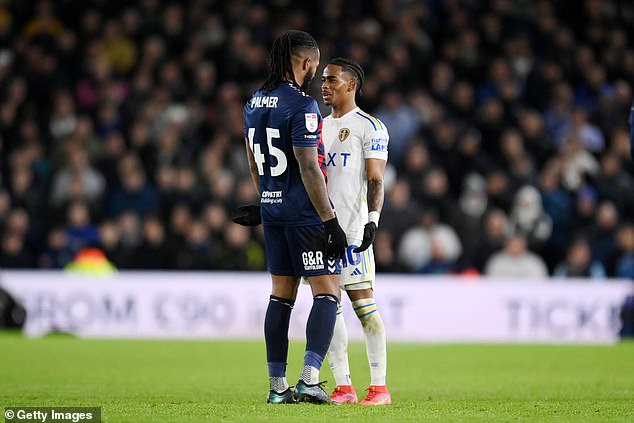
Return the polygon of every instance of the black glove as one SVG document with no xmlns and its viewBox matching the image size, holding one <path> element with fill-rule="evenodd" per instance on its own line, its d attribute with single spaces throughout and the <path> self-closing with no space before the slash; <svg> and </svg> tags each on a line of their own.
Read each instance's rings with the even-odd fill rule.
<svg viewBox="0 0 634 423">
<path fill-rule="evenodd" d="M 241 213 L 232 217 L 232 221 L 238 224 L 245 226 L 256 226 L 261 224 L 260 206 L 258 205 L 248 204 L 250 205 L 243 205 L 238 207 L 238 209 Z"/>
<path fill-rule="evenodd" d="M 346 235 L 340 226 L 336 217 L 334 218 L 324 222 L 325 231 L 327 243 L 326 250 L 327 257 L 333 259 L 344 259 L 348 245 Z"/>
<path fill-rule="evenodd" d="M 376 236 L 377 229 L 377 225 L 373 222 L 368 222 L 364 228 L 364 233 L 362 243 L 361 245 L 353 250 L 353 252 L 358 253 L 364 251 L 370 247 L 374 241 Z"/>
</svg>

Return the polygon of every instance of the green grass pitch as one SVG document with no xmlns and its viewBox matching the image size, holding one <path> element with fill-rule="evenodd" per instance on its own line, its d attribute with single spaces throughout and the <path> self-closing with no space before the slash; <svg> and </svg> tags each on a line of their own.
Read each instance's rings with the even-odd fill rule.
<svg viewBox="0 0 634 423">
<path fill-rule="evenodd" d="M 394 404 L 387 407 L 338 406 L 302 404 L 294 405 L 265 405 L 268 386 L 263 342 L 218 341 L 79 340 L 68 336 L 53 336 L 40 339 L 26 339 L 15 333 L 0 333 L 0 401 L 3 406 L 101 406 L 103 422 L 192 422 L 215 421 L 324 422 L 341 420 L 367 422 L 403 421 L 501 422 L 573 422 L 588 421 L 634 422 L 634 343 L 629 342 L 611 346 L 481 345 L 440 345 L 390 343 L 388 381 Z M 364 345 L 355 343 L 350 350 L 353 379 L 360 397 L 369 381 Z M 295 341 L 291 346 L 288 375 L 293 385 L 299 375 L 303 354 L 303 344 Z M 328 390 L 335 385 L 326 364 L 321 377 L 330 381 Z"/>
</svg>

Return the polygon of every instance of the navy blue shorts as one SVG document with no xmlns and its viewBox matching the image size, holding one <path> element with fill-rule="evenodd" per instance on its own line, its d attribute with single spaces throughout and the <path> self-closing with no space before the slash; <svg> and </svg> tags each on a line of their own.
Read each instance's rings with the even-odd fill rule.
<svg viewBox="0 0 634 423">
<path fill-rule="evenodd" d="M 314 276 L 336 274 L 341 274 L 341 264 L 340 260 L 327 259 L 323 224 L 306 226 L 290 227 L 264 225 L 265 249 L 269 272 L 274 275 L 299 277 L 304 276 Z"/>
</svg>

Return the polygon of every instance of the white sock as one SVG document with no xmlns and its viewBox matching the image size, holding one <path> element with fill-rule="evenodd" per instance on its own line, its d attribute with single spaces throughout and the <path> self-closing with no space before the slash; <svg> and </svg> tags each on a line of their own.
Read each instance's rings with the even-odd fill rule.
<svg viewBox="0 0 634 423">
<path fill-rule="evenodd" d="M 334 376 L 336 385 L 352 385 L 350 374 L 348 356 L 348 335 L 343 314 L 343 308 L 340 306 L 337 311 L 337 315 L 333 335 L 327 356 L 330 367 Z"/>
<path fill-rule="evenodd" d="M 308 365 L 304 365 L 304 368 L 301 376 L 301 380 L 303 380 L 306 384 L 313 385 L 319 383 L 319 370 L 316 368 L 312 366 Z"/>
<path fill-rule="evenodd" d="M 370 368 L 371 378 L 371 385 L 382 386 L 386 385 L 386 370 L 387 366 L 386 339 L 384 324 L 376 306 L 374 298 L 367 298 L 354 301 L 352 303 L 354 310 L 361 322 L 363 328 L 366 347 L 366 351 Z"/>
<path fill-rule="evenodd" d="M 286 377 L 271 377 L 269 378 L 270 382 L 270 389 L 278 393 L 279 393 L 283 392 L 289 388 L 289 385 L 287 381 Z"/>
</svg>

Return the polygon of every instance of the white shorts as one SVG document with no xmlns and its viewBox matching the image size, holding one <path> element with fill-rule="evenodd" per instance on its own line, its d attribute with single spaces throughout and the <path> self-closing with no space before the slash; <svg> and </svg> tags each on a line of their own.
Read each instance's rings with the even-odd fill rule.
<svg viewBox="0 0 634 423">
<path fill-rule="evenodd" d="M 341 272 L 339 281 L 341 289 L 345 291 L 353 290 L 370 289 L 374 289 L 375 273 L 375 265 L 373 251 L 373 246 L 360 253 L 354 253 L 352 250 L 358 246 L 353 243 L 348 248 Z M 302 276 L 301 281 L 304 284 L 308 284 L 308 278 Z M 359 240 L 358 244 L 362 243 Z"/>
<path fill-rule="evenodd" d="M 353 242 L 348 249 L 341 273 L 340 280 L 340 286 L 342 290 L 357 290 L 374 288 L 375 272 L 375 264 L 373 250 L 372 246 L 360 253 L 354 253 L 352 250 L 357 246 L 353 244 L 360 244 L 361 242 L 357 243 Z"/>
</svg>

